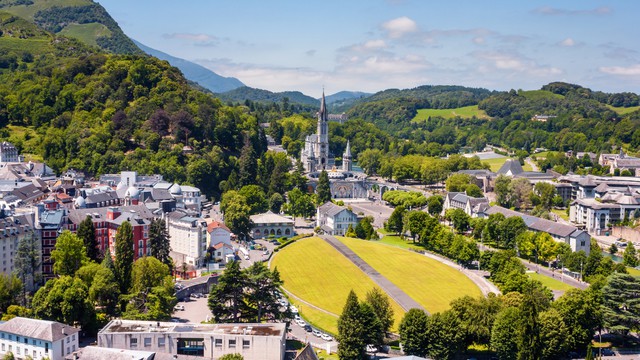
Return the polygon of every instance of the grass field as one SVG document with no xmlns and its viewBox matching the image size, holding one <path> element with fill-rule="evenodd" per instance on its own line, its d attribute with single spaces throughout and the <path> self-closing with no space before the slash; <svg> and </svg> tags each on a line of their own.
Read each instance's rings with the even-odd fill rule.
<svg viewBox="0 0 640 360">
<path fill-rule="evenodd" d="M 491 171 L 495 172 L 495 171 L 499 170 L 502 165 L 507 161 L 508 157 L 503 157 L 501 158 L 496 158 L 481 160 L 482 163 L 486 163 L 490 165 Z M 524 171 L 532 171 L 531 167 L 528 163 L 524 162 L 526 163 L 522 166 Z"/>
<path fill-rule="evenodd" d="M 83 6 L 90 5 L 92 1 L 84 0 L 50 0 L 46 1 L 41 1 L 37 2 L 32 5 L 22 5 L 10 6 L 2 9 L 6 11 L 27 19 L 32 20 L 34 16 L 38 11 L 48 9 L 55 6 L 65 7 L 70 6 Z"/>
<path fill-rule="evenodd" d="M 531 157 L 535 157 L 539 159 L 544 158 L 545 158 L 550 155 L 548 154 L 554 154 L 559 152 L 553 151 L 544 151 L 546 152 L 534 153 L 536 154 L 531 154 Z"/>
<path fill-rule="evenodd" d="M 547 287 L 552 290 L 567 291 L 573 289 L 575 288 L 568 284 L 561 281 L 538 274 L 534 272 L 528 272 L 527 274 L 531 279 L 540 281 L 543 285 L 547 286 Z"/>
<path fill-rule="evenodd" d="M 615 107 L 610 105 L 606 105 L 608 108 L 614 111 L 620 115 L 623 115 L 640 110 L 640 106 L 628 107 Z"/>
<path fill-rule="evenodd" d="M 104 36 L 111 36 L 111 31 L 105 26 L 101 24 L 97 23 L 91 23 L 87 24 L 70 24 L 63 29 L 59 34 L 71 37 L 76 38 L 85 43 L 94 46 L 98 46 L 96 38 Z"/>
<path fill-rule="evenodd" d="M 396 247 L 384 245 L 374 241 L 365 241 L 357 239 L 339 237 L 339 239 L 366 262 L 401 289 L 431 313 L 440 312 L 448 309 L 451 301 L 460 297 L 467 295 L 474 297 L 481 296 L 481 291 L 472 281 L 456 269 L 448 266 L 428 257 Z"/>
<path fill-rule="evenodd" d="M 528 99 L 552 99 L 554 98 L 561 99 L 565 97 L 562 95 L 553 93 L 549 91 L 543 90 L 530 90 L 528 91 L 520 91 L 519 90 L 518 95 L 522 96 Z"/>
<path fill-rule="evenodd" d="M 639 270 L 635 268 L 627 267 L 627 270 L 630 275 L 636 276 L 640 276 L 640 270 Z"/>
<path fill-rule="evenodd" d="M 569 217 L 564 209 L 555 209 L 555 208 L 551 210 L 552 212 L 553 213 L 557 215 L 561 218 L 567 221 L 569 221 Z"/>
<path fill-rule="evenodd" d="M 420 243 L 413 243 L 411 239 L 403 240 L 400 236 L 396 235 L 386 235 L 378 241 L 378 242 L 398 247 L 405 249 L 407 249 L 411 247 L 420 247 Z"/>
<path fill-rule="evenodd" d="M 298 241 L 286 247 L 276 254 L 271 263 L 272 268 L 277 266 L 284 284 L 284 288 L 303 300 L 337 315 L 341 313 L 349 292 L 352 288 L 360 299 L 364 299 L 366 293 L 376 286 L 374 282 L 352 263 L 322 239 L 315 237 Z M 337 334 L 337 318 L 313 308 L 300 304 L 293 299 L 294 305 L 298 306 L 302 316 L 310 322 L 328 332 Z M 392 301 L 396 321 L 392 331 L 396 331 L 404 312 L 398 304 Z"/>
<path fill-rule="evenodd" d="M 477 117 L 478 118 L 489 119 L 489 117 L 484 110 L 479 110 L 477 105 L 472 105 L 474 106 L 469 106 L 451 109 L 419 109 L 415 117 L 410 121 L 415 122 L 421 122 L 425 121 L 430 117 L 441 117 L 447 119 L 451 119 L 456 117 L 467 118 Z"/>
</svg>

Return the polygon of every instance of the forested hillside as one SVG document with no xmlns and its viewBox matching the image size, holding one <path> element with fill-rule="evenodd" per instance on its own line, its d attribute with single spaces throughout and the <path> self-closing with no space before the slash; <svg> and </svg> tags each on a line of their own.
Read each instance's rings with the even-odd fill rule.
<svg viewBox="0 0 640 360">
<path fill-rule="evenodd" d="M 266 147 L 264 136 L 255 118 L 247 114 L 246 108 L 224 106 L 219 100 L 191 87 L 179 71 L 166 63 L 147 56 L 106 54 L 67 38 L 52 35 L 15 16 L 1 13 L 0 33 L 0 137 L 14 143 L 22 152 L 44 160 L 58 173 L 70 167 L 85 171 L 90 175 L 132 170 L 145 174 L 160 173 L 168 180 L 193 184 L 209 195 L 219 195 L 218 183 L 238 170 L 237 158 L 244 144 L 254 148 L 254 156 L 261 157 Z M 182 148 L 187 143 L 195 149 L 193 154 L 185 155 Z"/>
<path fill-rule="evenodd" d="M 142 54 L 142 52 L 123 32 L 115 21 L 101 5 L 90 0 L 0 0 L 0 9 L 34 22 L 45 30 L 58 34 L 76 38 L 88 45 L 97 46 L 109 52 L 121 54 Z"/>
<path fill-rule="evenodd" d="M 298 91 L 289 91 L 276 93 L 266 90 L 258 89 L 245 86 L 226 92 L 217 95 L 224 101 L 228 101 L 242 103 L 248 100 L 254 102 L 270 103 L 275 102 L 282 102 L 286 97 L 288 103 L 294 103 L 313 106 L 318 108 L 320 103 L 318 99 L 305 95 Z"/>
</svg>

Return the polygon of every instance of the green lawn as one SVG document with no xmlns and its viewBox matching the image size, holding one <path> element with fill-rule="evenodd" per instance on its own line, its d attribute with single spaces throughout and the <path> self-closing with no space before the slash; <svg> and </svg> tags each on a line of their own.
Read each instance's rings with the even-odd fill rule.
<svg viewBox="0 0 640 360">
<path fill-rule="evenodd" d="M 628 107 L 615 107 L 610 105 L 606 105 L 608 108 L 614 111 L 620 115 L 623 115 L 640 110 L 640 106 Z"/>
<path fill-rule="evenodd" d="M 551 154 L 555 154 L 559 152 L 555 151 L 544 151 L 546 152 L 541 152 L 533 154 L 531 154 L 531 157 L 536 157 L 537 159 L 541 159 L 545 158 Z"/>
<path fill-rule="evenodd" d="M 559 94 L 556 94 L 546 90 L 530 90 L 528 91 L 520 91 L 519 90 L 518 95 L 522 96 L 528 99 L 560 99 L 564 98 L 564 96 Z"/>
<path fill-rule="evenodd" d="M 26 19 L 33 20 L 33 16 L 39 11 L 48 9 L 55 6 L 65 7 L 72 6 L 83 6 L 90 5 L 92 2 L 88 0 L 49 0 L 45 1 L 38 1 L 31 5 L 20 5 L 10 6 L 2 9 L 3 10 L 17 15 Z"/>
<path fill-rule="evenodd" d="M 98 46 L 96 40 L 98 37 L 107 36 L 107 37 L 111 36 L 111 31 L 107 27 L 102 24 L 96 23 L 90 23 L 86 24 L 70 24 L 65 27 L 59 34 L 71 37 L 76 38 L 85 43 L 94 46 Z"/>
<path fill-rule="evenodd" d="M 491 171 L 495 172 L 500 169 L 501 166 L 507 161 L 508 157 L 499 157 L 501 158 L 496 158 L 481 160 L 482 163 L 486 163 L 489 164 Z M 529 164 L 525 162 L 526 163 L 522 166 L 524 171 L 531 171 L 533 170 Z"/>
<path fill-rule="evenodd" d="M 466 118 L 470 118 L 474 117 L 480 118 L 489 119 L 489 117 L 484 110 L 479 110 L 477 105 L 469 106 L 450 109 L 418 109 L 415 117 L 410 121 L 415 122 L 421 122 L 425 121 L 430 117 L 441 117 L 447 119 L 451 119 L 457 117 Z"/>
<path fill-rule="evenodd" d="M 547 286 L 550 290 L 568 291 L 569 290 L 574 289 L 574 287 L 568 284 L 556 279 L 552 278 L 533 272 L 528 272 L 527 274 L 531 279 L 540 281 L 543 285 Z"/>
<path fill-rule="evenodd" d="M 567 221 L 569 221 L 569 217 L 564 209 L 555 209 L 555 208 L 551 210 L 551 212 L 557 215 L 561 218 Z"/>
<path fill-rule="evenodd" d="M 275 255 L 271 263 L 272 268 L 277 266 L 284 284 L 284 288 L 303 300 L 337 315 L 341 313 L 349 292 L 352 288 L 360 299 L 364 299 L 366 293 L 376 286 L 374 282 L 352 263 L 330 245 L 318 237 L 312 237 L 301 240 L 284 248 Z M 302 316 L 313 324 L 333 334 L 337 333 L 337 318 L 316 309 L 299 304 L 293 299 L 294 305 L 298 306 Z M 396 331 L 404 312 L 398 304 L 392 301 L 392 306 L 396 315 L 392 331 Z"/>
<path fill-rule="evenodd" d="M 629 274 L 635 276 L 640 276 L 640 270 L 630 267 L 628 267 L 626 268 Z"/>
<path fill-rule="evenodd" d="M 403 240 L 400 236 L 396 235 L 387 235 L 378 240 L 378 242 L 386 244 L 391 245 L 405 249 L 409 249 L 411 247 L 420 247 L 420 246 L 419 242 L 414 244 L 412 240 L 409 238 L 407 240 Z"/>
<path fill-rule="evenodd" d="M 337 238 L 345 244 L 366 262 L 401 289 L 431 313 L 440 312 L 448 309 L 451 301 L 460 297 L 467 295 L 474 297 L 481 296 L 481 291 L 472 281 L 456 269 L 448 266 L 426 256 L 397 247 L 385 245 L 375 241 L 368 241 L 350 238 Z"/>
</svg>

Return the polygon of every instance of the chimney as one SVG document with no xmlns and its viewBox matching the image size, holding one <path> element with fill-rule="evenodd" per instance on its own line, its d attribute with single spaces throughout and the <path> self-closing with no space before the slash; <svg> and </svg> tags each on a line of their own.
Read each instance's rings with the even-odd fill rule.
<svg viewBox="0 0 640 360">
<path fill-rule="evenodd" d="M 66 335 L 66 330 L 64 326 L 62 328 L 62 334 L 65 335 Z"/>
<path fill-rule="evenodd" d="M 78 360 L 79 358 L 79 357 L 77 353 L 78 352 L 74 352 L 73 354 L 73 358 L 74 360 Z"/>
<path fill-rule="evenodd" d="M 119 209 L 116 207 L 109 207 L 107 210 L 107 219 L 110 220 L 114 220 L 119 217 L 121 213 Z"/>
</svg>

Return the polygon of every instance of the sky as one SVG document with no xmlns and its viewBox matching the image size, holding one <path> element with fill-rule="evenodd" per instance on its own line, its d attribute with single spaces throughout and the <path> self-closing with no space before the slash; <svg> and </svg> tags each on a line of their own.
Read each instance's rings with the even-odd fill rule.
<svg viewBox="0 0 640 360">
<path fill-rule="evenodd" d="M 555 1 L 353 0 L 320 1 L 298 0 L 134 0 L 99 0 L 128 36 L 150 47 L 204 66 L 223 76 L 236 77 L 248 86 L 273 91 L 299 91 L 318 98 L 324 89 L 327 95 L 346 90 L 372 93 L 392 88 L 404 89 L 424 85 L 460 85 L 498 90 L 521 89 L 538 89 L 549 82 L 564 81 L 607 92 L 640 92 L 640 34 L 636 25 L 640 11 L 640 1 L 628 0 L 593 1 L 587 0 Z"/>
</svg>

